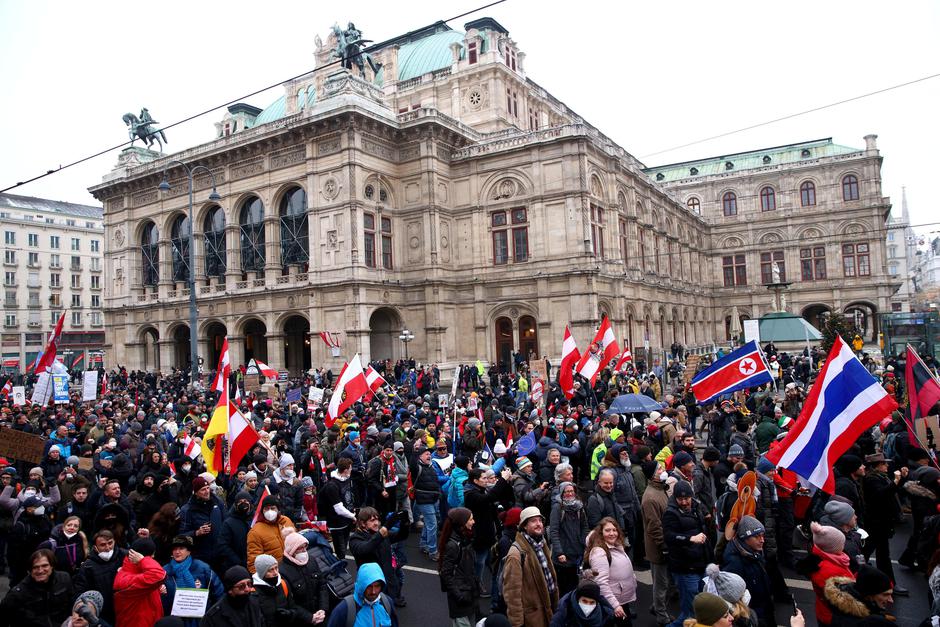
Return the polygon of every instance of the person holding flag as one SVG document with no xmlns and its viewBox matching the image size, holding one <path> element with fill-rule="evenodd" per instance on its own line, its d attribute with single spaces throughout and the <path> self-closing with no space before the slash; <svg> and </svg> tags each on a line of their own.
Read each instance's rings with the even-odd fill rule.
<svg viewBox="0 0 940 627">
<path fill-rule="evenodd" d="M 581 356 L 576 369 L 579 374 L 589 381 L 590 387 L 593 388 L 599 373 L 603 367 L 620 353 L 619 346 L 615 338 L 608 318 L 604 316 L 596 334 L 587 352 Z"/>
</svg>

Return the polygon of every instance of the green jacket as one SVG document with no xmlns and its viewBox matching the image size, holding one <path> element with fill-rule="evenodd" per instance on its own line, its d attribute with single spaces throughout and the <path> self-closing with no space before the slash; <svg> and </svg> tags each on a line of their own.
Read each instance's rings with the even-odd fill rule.
<svg viewBox="0 0 940 627">
<path fill-rule="evenodd" d="M 759 453 L 765 453 L 769 450 L 770 445 L 781 431 L 776 421 L 772 418 L 764 417 L 755 429 L 754 434 L 754 441 Z"/>
</svg>

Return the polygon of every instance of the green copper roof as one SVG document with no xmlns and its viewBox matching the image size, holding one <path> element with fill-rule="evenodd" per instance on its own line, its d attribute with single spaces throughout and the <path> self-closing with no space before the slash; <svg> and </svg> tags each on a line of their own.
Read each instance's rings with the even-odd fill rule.
<svg viewBox="0 0 940 627">
<path fill-rule="evenodd" d="M 820 332 L 802 317 L 788 312 L 771 312 L 760 318 L 759 325 L 760 343 L 771 341 L 778 342 L 795 342 L 816 341 L 823 339 Z"/>
<path fill-rule="evenodd" d="M 665 183 L 702 176 L 714 175 L 786 164 L 798 163 L 806 160 L 860 152 L 860 149 L 834 144 L 831 138 L 823 139 L 733 154 L 648 168 L 644 171 L 656 181 Z"/>
<path fill-rule="evenodd" d="M 409 42 L 401 46 L 398 53 L 398 80 L 403 81 L 418 77 L 430 72 L 451 66 L 453 58 L 450 45 L 455 42 L 462 43 L 464 39 L 464 33 L 452 30 L 447 30 Z"/>
<path fill-rule="evenodd" d="M 262 111 L 255 120 L 253 127 L 280 119 L 286 115 L 286 97 L 282 95 Z M 311 86 L 308 90 L 306 107 L 312 106 L 316 101 L 316 94 L 315 89 Z"/>
</svg>

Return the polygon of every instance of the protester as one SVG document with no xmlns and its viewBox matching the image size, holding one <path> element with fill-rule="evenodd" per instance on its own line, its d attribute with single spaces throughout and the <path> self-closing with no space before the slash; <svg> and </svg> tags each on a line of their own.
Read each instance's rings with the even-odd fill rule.
<svg viewBox="0 0 940 627">
<path fill-rule="evenodd" d="M 463 507 L 455 507 L 449 510 L 442 527 L 439 544 L 443 552 L 439 557 L 438 567 L 442 590 L 447 594 L 448 608 L 453 627 L 472 627 L 476 623 L 479 613 L 480 581 L 476 574 L 475 555 L 472 544 L 475 522 L 471 511 Z"/>
<path fill-rule="evenodd" d="M 575 590 L 569 592 L 559 599 L 558 608 L 551 620 L 550 627 L 601 627 L 611 624 L 614 616 L 614 611 L 607 599 L 603 596 L 597 583 L 587 580 L 582 580 Z"/>
<path fill-rule="evenodd" d="M 74 594 L 71 578 L 68 573 L 55 569 L 55 557 L 50 549 L 39 549 L 29 556 L 27 565 L 29 574 L 21 581 L 10 589 L 0 604 L 0 625 L 7 627 L 57 625 L 63 622 L 69 617 Z"/>
<path fill-rule="evenodd" d="M 573 590 L 578 585 L 578 571 L 582 561 L 585 544 L 589 529 L 586 515 L 582 502 L 578 497 L 576 486 L 570 482 L 562 482 L 559 487 L 560 492 L 557 498 L 553 500 L 550 519 L 549 534 L 555 569 L 558 577 L 559 594 L 564 595 Z"/>
<path fill-rule="evenodd" d="M 157 548 L 149 538 L 138 538 L 132 544 L 122 566 L 118 571 L 114 581 L 115 627 L 150 627 L 164 615 L 161 594 L 166 573 L 159 563 L 152 558 Z"/>
<path fill-rule="evenodd" d="M 558 599 L 557 575 L 551 560 L 551 551 L 544 537 L 544 521 L 537 507 L 531 506 L 521 510 L 518 530 L 515 540 L 507 551 L 502 575 L 503 581 L 503 593 L 507 609 L 507 617 L 513 627 L 546 627 L 550 624 Z"/>
<path fill-rule="evenodd" d="M 625 534 L 613 518 L 603 518 L 588 535 L 584 561 L 593 573 L 592 578 L 599 585 L 601 593 L 614 610 L 614 625 L 630 625 L 630 604 L 636 600 L 637 583 L 632 564 L 625 550 Z"/>
<path fill-rule="evenodd" d="M 221 581 L 206 563 L 192 557 L 193 540 L 187 536 L 177 536 L 172 543 L 172 558 L 164 567 L 166 592 L 162 594 L 164 614 L 171 615 L 175 593 L 178 588 L 190 588 L 205 589 L 209 591 L 209 605 L 215 604 L 225 593 Z M 186 621 L 186 627 L 197 627 L 198 620 L 190 619 Z"/>
<path fill-rule="evenodd" d="M 247 569 L 241 566 L 234 566 L 226 570 L 222 579 L 226 594 L 217 603 L 208 609 L 200 624 L 200 627 L 265 627 L 265 620 L 257 596 L 252 594 L 252 578 Z"/>
<path fill-rule="evenodd" d="M 368 563 L 361 566 L 357 574 L 354 593 L 344 598 L 331 612 L 328 623 L 328 627 L 345 627 L 349 622 L 349 615 L 354 614 L 353 624 L 358 625 L 367 625 L 371 627 L 399 627 L 398 618 L 394 608 L 394 603 L 383 591 L 385 582 L 381 569 L 377 564 Z"/>
</svg>

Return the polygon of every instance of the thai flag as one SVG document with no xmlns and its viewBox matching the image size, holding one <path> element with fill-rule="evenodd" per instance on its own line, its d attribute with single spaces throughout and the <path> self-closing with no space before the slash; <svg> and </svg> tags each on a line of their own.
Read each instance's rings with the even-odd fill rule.
<svg viewBox="0 0 940 627">
<path fill-rule="evenodd" d="M 779 447 L 771 450 L 766 457 L 776 465 L 789 469 L 812 485 L 830 494 L 834 492 L 835 479 L 833 469 L 836 460 L 850 448 L 860 435 L 897 409 L 897 403 L 859 361 L 849 346 L 837 336 L 829 355 L 804 405 L 799 418 Z"/>
<path fill-rule="evenodd" d="M 772 383 L 773 379 L 762 352 L 756 341 L 751 341 L 717 361 L 692 379 L 691 388 L 699 405 L 705 404 L 724 394 L 768 383 Z"/>
</svg>

